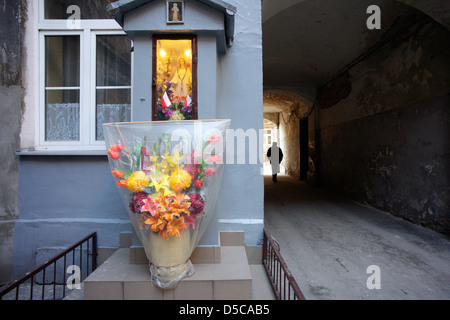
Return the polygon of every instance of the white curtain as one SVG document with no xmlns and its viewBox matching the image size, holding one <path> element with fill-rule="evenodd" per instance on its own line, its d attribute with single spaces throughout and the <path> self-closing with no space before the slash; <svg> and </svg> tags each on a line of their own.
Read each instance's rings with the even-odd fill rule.
<svg viewBox="0 0 450 320">
<path fill-rule="evenodd" d="M 80 136 L 80 121 L 79 112 L 80 110 L 79 103 L 62 103 L 60 104 L 47 104 L 46 115 L 46 121 L 45 125 L 46 129 L 46 141 L 78 141 Z"/>
<path fill-rule="evenodd" d="M 46 117 L 46 141 L 80 141 L 80 107 L 78 103 L 62 103 L 60 104 L 47 104 Z M 102 123 L 115 122 L 126 122 L 130 121 L 131 115 L 131 104 L 99 104 L 97 107 L 96 132 L 96 140 L 104 140 L 102 125 Z"/>
</svg>

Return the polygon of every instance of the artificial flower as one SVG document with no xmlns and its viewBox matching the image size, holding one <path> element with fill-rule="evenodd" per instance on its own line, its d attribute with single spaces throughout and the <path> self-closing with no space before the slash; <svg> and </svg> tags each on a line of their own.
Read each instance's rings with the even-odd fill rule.
<svg viewBox="0 0 450 320">
<path fill-rule="evenodd" d="M 208 159 L 208 163 L 212 164 L 215 163 L 221 164 L 222 160 L 222 157 L 217 155 L 211 155 Z"/>
<path fill-rule="evenodd" d="M 207 168 L 209 169 L 204 170 L 204 175 L 205 177 L 209 177 L 215 174 L 216 174 L 216 169 L 212 168 Z"/>
<path fill-rule="evenodd" d="M 180 192 L 185 189 L 189 187 L 191 183 L 191 175 L 183 169 L 178 168 L 173 172 L 169 179 L 169 183 L 171 188 L 174 192 Z"/>
<path fill-rule="evenodd" d="M 140 192 L 144 190 L 144 188 L 149 186 L 149 179 L 147 175 L 142 171 L 138 171 L 133 173 L 132 173 L 128 180 L 127 185 L 128 189 L 133 192 Z"/>
<path fill-rule="evenodd" d="M 209 143 L 214 144 L 220 141 L 221 139 L 221 137 L 219 136 L 213 136 L 209 138 Z"/>
<path fill-rule="evenodd" d="M 109 148 L 108 153 L 111 157 L 114 160 L 118 160 L 120 158 L 120 154 L 110 149 Z"/>
<path fill-rule="evenodd" d="M 193 187 L 199 188 L 203 188 L 203 182 L 200 180 L 196 180 L 193 185 L 195 186 Z"/>
<path fill-rule="evenodd" d="M 124 177 L 124 173 L 121 171 L 117 170 L 113 170 L 112 173 L 115 177 L 120 179 Z"/>
<path fill-rule="evenodd" d="M 123 145 L 119 144 L 115 145 L 110 145 L 109 151 L 110 150 L 114 152 L 119 152 L 123 151 Z"/>
<path fill-rule="evenodd" d="M 146 198 L 142 200 L 143 206 L 142 204 L 141 210 L 145 212 L 149 212 L 152 216 L 155 216 L 157 212 L 157 205 L 153 199 L 149 196 L 146 196 Z"/>
<path fill-rule="evenodd" d="M 164 194 L 168 194 L 170 192 L 169 187 L 169 177 L 170 176 L 166 175 L 161 176 L 155 175 L 151 177 L 151 182 L 149 183 L 149 187 L 155 187 L 156 192 L 164 191 Z"/>
<path fill-rule="evenodd" d="M 204 200 L 200 194 L 196 193 L 192 193 L 188 195 L 191 203 L 190 208 L 190 210 L 191 214 L 196 215 L 202 212 L 204 208 Z"/>
<path fill-rule="evenodd" d="M 129 206 L 131 211 L 138 214 L 141 213 L 143 208 L 146 204 L 146 202 L 148 195 L 147 193 L 137 193 L 132 196 Z"/>
<path fill-rule="evenodd" d="M 116 183 L 119 185 L 117 186 L 122 187 L 127 187 L 127 185 L 128 181 L 126 180 L 122 180 Z"/>
<path fill-rule="evenodd" d="M 180 230 L 186 229 L 187 226 L 186 225 L 183 217 L 180 217 L 182 218 L 172 220 L 172 221 L 168 223 L 167 227 L 167 231 L 166 234 L 163 234 L 163 238 L 164 236 L 167 240 L 167 236 L 170 236 L 177 235 L 178 238 L 181 238 Z"/>
<path fill-rule="evenodd" d="M 185 118 L 181 112 L 179 111 L 181 110 L 177 110 L 175 111 L 174 111 L 170 119 L 173 120 L 184 120 Z"/>
</svg>

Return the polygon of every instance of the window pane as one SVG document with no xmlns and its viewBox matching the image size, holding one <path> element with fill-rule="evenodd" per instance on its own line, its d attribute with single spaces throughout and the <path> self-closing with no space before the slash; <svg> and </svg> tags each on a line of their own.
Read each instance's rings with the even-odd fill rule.
<svg viewBox="0 0 450 320">
<path fill-rule="evenodd" d="M 45 123 L 45 141 L 78 141 L 80 138 L 80 117 L 79 90 L 46 90 Z"/>
<path fill-rule="evenodd" d="M 106 5 L 117 0 L 49 0 L 45 0 L 44 9 L 45 13 L 44 14 L 45 19 L 66 19 L 73 15 L 72 11 L 67 12 L 68 7 L 72 5 L 77 5 L 80 9 L 81 19 L 112 19 L 106 9 Z"/>
<path fill-rule="evenodd" d="M 104 35 L 100 36 L 97 36 L 97 60 L 96 65 L 97 73 L 97 86 L 131 86 L 131 55 L 130 51 L 131 45 L 131 41 L 127 36 L 117 35 Z"/>
<path fill-rule="evenodd" d="M 127 122 L 131 121 L 131 89 L 98 89 L 97 92 L 96 115 L 96 140 L 104 140 L 102 124 L 104 123 L 119 122 Z"/>
<path fill-rule="evenodd" d="M 80 36 L 47 36 L 45 39 L 46 61 L 45 65 L 46 71 L 46 87 L 78 87 L 80 84 Z"/>
<path fill-rule="evenodd" d="M 192 40 L 163 40 L 157 40 L 156 64 L 157 94 L 157 120 L 167 120 L 171 119 L 176 120 L 192 119 L 193 109 L 192 100 L 194 99 L 192 88 L 193 79 L 192 68 L 192 55 L 193 51 L 192 44 Z"/>
</svg>

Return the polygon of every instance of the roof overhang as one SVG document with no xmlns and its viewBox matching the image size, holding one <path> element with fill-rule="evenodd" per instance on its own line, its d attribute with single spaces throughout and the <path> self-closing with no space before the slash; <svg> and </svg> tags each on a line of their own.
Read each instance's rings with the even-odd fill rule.
<svg viewBox="0 0 450 320">
<path fill-rule="evenodd" d="M 226 2 L 221 0 L 195 0 L 207 6 L 219 11 L 224 14 L 225 32 L 226 43 L 228 47 L 231 47 L 234 39 L 234 34 L 235 16 L 237 9 L 233 6 Z M 154 1 L 155 0 L 118 0 L 118 1 L 108 4 L 106 8 L 115 20 L 124 28 L 124 15 L 129 12 L 134 10 L 142 6 Z"/>
</svg>

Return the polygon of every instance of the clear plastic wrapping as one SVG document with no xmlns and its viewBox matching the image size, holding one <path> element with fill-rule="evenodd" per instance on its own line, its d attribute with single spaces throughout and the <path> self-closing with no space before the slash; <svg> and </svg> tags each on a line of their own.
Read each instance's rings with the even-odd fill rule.
<svg viewBox="0 0 450 320">
<path fill-rule="evenodd" d="M 225 154 L 225 133 L 230 124 L 230 120 L 134 122 L 103 124 L 105 139 L 110 166 L 134 229 L 144 247 L 146 255 L 150 263 L 150 271 L 153 284 L 164 289 L 176 287 L 179 281 L 187 276 L 191 276 L 195 271 L 189 258 L 206 230 L 212 213 L 215 208 L 221 184 Z"/>
</svg>

